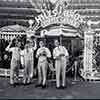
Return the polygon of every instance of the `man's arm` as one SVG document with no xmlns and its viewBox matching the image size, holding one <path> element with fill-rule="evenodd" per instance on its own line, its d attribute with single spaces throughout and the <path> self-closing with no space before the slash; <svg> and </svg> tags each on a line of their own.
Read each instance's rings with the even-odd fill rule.
<svg viewBox="0 0 100 100">
<path fill-rule="evenodd" d="M 53 53 L 53 58 L 56 59 L 56 53 L 54 48 Z"/>
<path fill-rule="evenodd" d="M 11 52 L 12 51 L 10 47 L 11 47 L 12 43 L 12 41 L 11 41 L 5 50 Z"/>
<path fill-rule="evenodd" d="M 67 58 L 69 55 L 68 50 L 64 47 L 65 55 Z"/>
<path fill-rule="evenodd" d="M 24 67 L 25 62 L 24 59 L 24 50 L 22 50 L 20 54 L 21 56 L 21 62 L 23 69 Z"/>
<path fill-rule="evenodd" d="M 51 53 L 49 49 L 47 47 L 46 51 L 47 53 L 47 57 L 50 58 L 51 58 Z"/>
<path fill-rule="evenodd" d="M 34 47 L 33 47 L 35 51 L 37 48 L 36 38 L 34 41 Z"/>
<path fill-rule="evenodd" d="M 36 53 L 36 58 L 40 57 L 39 56 L 39 50 L 40 52 L 39 48 Z"/>
<path fill-rule="evenodd" d="M 66 60 L 67 65 L 69 62 L 69 55 L 68 50 L 64 47 L 65 54 Z"/>
</svg>

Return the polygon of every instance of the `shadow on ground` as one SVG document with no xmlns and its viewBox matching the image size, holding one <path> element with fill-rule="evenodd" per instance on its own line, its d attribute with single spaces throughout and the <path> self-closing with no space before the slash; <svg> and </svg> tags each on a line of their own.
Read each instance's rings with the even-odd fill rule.
<svg viewBox="0 0 100 100">
<path fill-rule="evenodd" d="M 67 79 L 67 88 L 63 90 L 57 90 L 55 87 L 55 83 L 56 85 L 55 81 L 50 81 L 48 80 L 47 84 L 47 88 L 45 89 L 37 88 L 35 87 L 36 83 L 36 80 L 34 80 L 33 79 L 32 84 L 25 86 L 24 86 L 21 84 L 15 87 L 15 88 L 10 86 L 9 83 L 9 78 L 1 78 L 0 81 L 0 100 L 1 98 L 4 99 L 99 99 L 100 97 L 100 85 L 99 81 L 98 83 L 91 83 L 84 81 L 81 80 L 74 83 L 76 84 L 73 84 L 73 82 L 71 78 Z"/>
</svg>

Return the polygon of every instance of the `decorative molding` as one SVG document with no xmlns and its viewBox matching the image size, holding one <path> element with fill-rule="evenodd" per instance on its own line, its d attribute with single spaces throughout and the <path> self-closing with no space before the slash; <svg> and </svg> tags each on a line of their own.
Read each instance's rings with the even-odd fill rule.
<svg viewBox="0 0 100 100">
<path fill-rule="evenodd" d="M 0 32 L 0 35 L 26 35 L 26 33 L 24 32 Z"/>
<path fill-rule="evenodd" d="M 72 3 L 69 5 L 74 6 L 100 6 L 100 3 Z"/>
<path fill-rule="evenodd" d="M 92 57 L 93 43 L 93 34 L 85 34 L 84 37 L 85 38 L 84 45 L 84 72 L 87 73 L 91 73 L 92 71 Z M 90 33 L 90 32 L 89 31 L 89 33 Z"/>
</svg>

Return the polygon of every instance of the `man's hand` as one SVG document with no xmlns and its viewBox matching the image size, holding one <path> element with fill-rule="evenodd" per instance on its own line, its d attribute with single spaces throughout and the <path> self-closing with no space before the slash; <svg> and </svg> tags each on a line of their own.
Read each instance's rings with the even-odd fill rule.
<svg viewBox="0 0 100 100">
<path fill-rule="evenodd" d="M 43 55 L 47 55 L 47 54 L 44 50 L 43 53 L 42 51 Z"/>
<path fill-rule="evenodd" d="M 56 56 L 56 58 L 54 59 L 59 60 L 60 58 L 60 56 Z"/>
<path fill-rule="evenodd" d="M 15 36 L 14 38 L 12 38 L 11 42 L 10 40 L 10 44 L 11 46 L 14 40 L 15 40 Z"/>
<path fill-rule="evenodd" d="M 36 42 L 37 38 L 35 37 L 33 41 Z"/>
<path fill-rule="evenodd" d="M 63 53 L 58 56 L 62 57 L 60 56 L 65 56 Z"/>
<path fill-rule="evenodd" d="M 39 58 L 42 54 L 41 53 L 36 57 Z"/>
<path fill-rule="evenodd" d="M 12 39 L 9 44 L 10 45 L 12 45 Z"/>
</svg>

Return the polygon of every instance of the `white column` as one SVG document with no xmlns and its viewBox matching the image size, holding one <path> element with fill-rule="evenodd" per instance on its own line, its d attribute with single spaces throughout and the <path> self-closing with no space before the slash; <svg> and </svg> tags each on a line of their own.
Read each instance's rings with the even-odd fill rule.
<svg viewBox="0 0 100 100">
<path fill-rule="evenodd" d="M 84 72 L 87 73 L 87 72 L 91 73 L 92 71 L 92 59 L 93 45 L 93 38 L 94 32 L 92 31 L 90 32 L 85 32 L 84 37 Z"/>
</svg>

